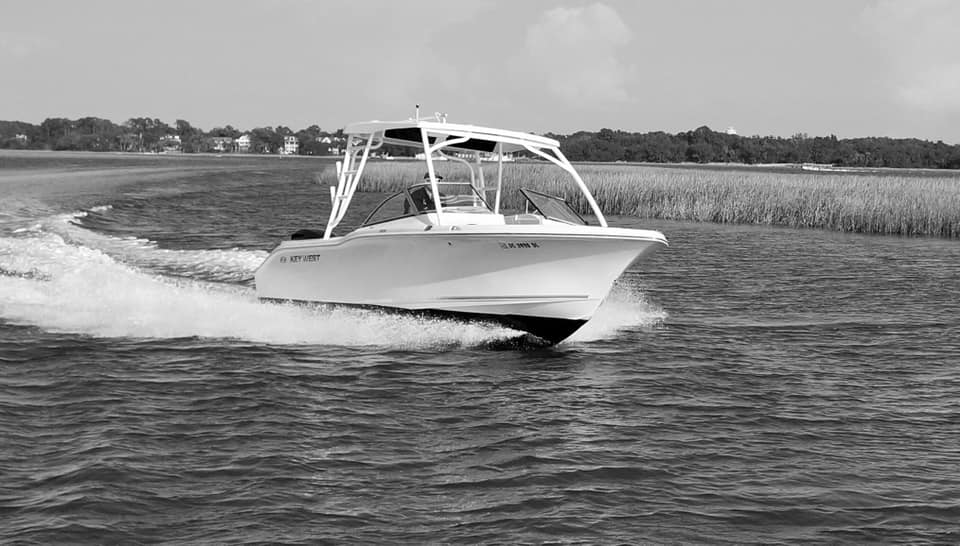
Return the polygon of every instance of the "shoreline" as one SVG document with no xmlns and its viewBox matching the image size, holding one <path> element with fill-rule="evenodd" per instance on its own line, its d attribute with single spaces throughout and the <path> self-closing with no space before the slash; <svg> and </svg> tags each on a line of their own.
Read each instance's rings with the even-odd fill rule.
<svg viewBox="0 0 960 546">
<path fill-rule="evenodd" d="M 201 159 L 238 159 L 242 160 L 273 159 L 315 160 L 328 161 L 341 156 L 326 155 L 322 156 L 269 154 L 227 153 L 211 153 L 207 152 L 187 153 L 178 152 L 172 153 L 131 152 L 115 151 L 46 150 L 31 149 L 0 149 L 0 170 L 3 170 L 2 160 L 4 156 L 9 157 L 51 157 L 74 158 L 124 158 L 128 159 L 141 158 L 148 160 L 179 159 L 188 161 L 192 158 Z"/>
</svg>

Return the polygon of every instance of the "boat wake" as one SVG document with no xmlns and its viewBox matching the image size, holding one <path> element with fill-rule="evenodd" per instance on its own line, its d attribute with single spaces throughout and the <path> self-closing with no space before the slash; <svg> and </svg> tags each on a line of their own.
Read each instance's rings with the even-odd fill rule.
<svg viewBox="0 0 960 546">
<path fill-rule="evenodd" d="M 177 250 L 160 248 L 154 241 L 133 237 L 117 237 L 103 234 L 82 226 L 79 221 L 91 213 L 99 213 L 108 210 L 110 206 L 102 206 L 86 211 L 55 217 L 43 225 L 44 229 L 61 236 L 66 242 L 99 250 L 122 263 L 165 275 L 216 282 L 236 282 L 251 281 L 254 271 L 266 256 L 267 252 L 232 249 L 222 250 Z"/>
<path fill-rule="evenodd" d="M 406 349 L 425 349 L 494 346 L 523 334 L 501 326 L 410 316 L 367 310 L 261 303 L 247 282 L 267 253 L 247 250 L 173 250 L 160 248 L 150 240 L 107 236 L 75 224 L 78 214 L 54 216 L 0 235 L 0 321 L 37 327 L 47 331 L 113 338 L 154 339 L 185 338 L 209 338 L 271 344 L 310 344 L 348 346 L 376 346 Z M 598 340 L 627 327 L 648 325 L 663 318 L 637 295 L 622 291 L 614 295 L 569 343 Z"/>
</svg>

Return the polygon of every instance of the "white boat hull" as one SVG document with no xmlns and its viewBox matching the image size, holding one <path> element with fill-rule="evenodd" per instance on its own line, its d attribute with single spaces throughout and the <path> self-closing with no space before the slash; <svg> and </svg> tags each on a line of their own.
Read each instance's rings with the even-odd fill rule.
<svg viewBox="0 0 960 546">
<path fill-rule="evenodd" d="M 591 318 L 609 291 L 614 281 L 634 260 L 667 243 L 661 234 L 653 231 L 577 226 L 549 229 L 541 226 L 511 226 L 509 232 L 495 226 L 438 227 L 420 231 L 360 231 L 338 238 L 285 241 L 271 253 L 256 273 L 257 294 L 263 299 L 377 307 L 495 321 L 530 332 L 553 343 L 562 340 Z"/>
</svg>

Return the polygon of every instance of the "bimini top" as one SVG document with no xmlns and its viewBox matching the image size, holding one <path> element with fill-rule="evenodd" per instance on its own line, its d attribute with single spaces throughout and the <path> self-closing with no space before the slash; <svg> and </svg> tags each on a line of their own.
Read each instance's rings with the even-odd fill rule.
<svg viewBox="0 0 960 546">
<path fill-rule="evenodd" d="M 448 123 L 431 119 L 414 120 L 414 118 L 402 121 L 373 121 L 353 123 L 347 126 L 344 131 L 347 135 L 364 136 L 373 135 L 375 140 L 381 140 L 385 143 L 423 149 L 424 147 L 422 131 L 426 131 L 429 144 L 433 145 L 444 141 L 463 140 L 443 147 L 455 150 L 465 151 L 496 152 L 498 144 L 503 144 L 499 151 L 507 153 L 521 151 L 529 148 L 540 149 L 559 149 L 559 142 L 553 139 L 533 134 L 471 125 Z"/>
</svg>

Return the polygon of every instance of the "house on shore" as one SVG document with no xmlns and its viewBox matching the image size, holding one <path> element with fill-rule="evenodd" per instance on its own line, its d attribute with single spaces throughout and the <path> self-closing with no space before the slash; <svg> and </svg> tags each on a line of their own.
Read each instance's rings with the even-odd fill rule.
<svg viewBox="0 0 960 546">
<path fill-rule="evenodd" d="M 168 134 L 163 136 L 159 139 L 158 144 L 162 151 L 168 153 L 182 151 L 182 147 L 181 136 Z"/>
<path fill-rule="evenodd" d="M 244 134 L 236 139 L 236 150 L 239 152 L 246 153 L 250 151 L 251 145 L 251 139 L 249 134 Z"/>
<path fill-rule="evenodd" d="M 294 155 L 298 154 L 299 150 L 299 139 L 295 136 L 291 135 L 284 137 L 284 145 L 281 154 L 286 155 Z"/>
<path fill-rule="evenodd" d="M 234 148 L 234 139 L 230 137 L 212 137 L 212 147 L 213 151 L 222 153 L 225 152 L 232 152 Z"/>
<path fill-rule="evenodd" d="M 339 155 L 346 143 L 345 138 L 328 135 L 317 137 L 317 141 L 321 144 L 325 146 L 327 155 Z"/>
</svg>

